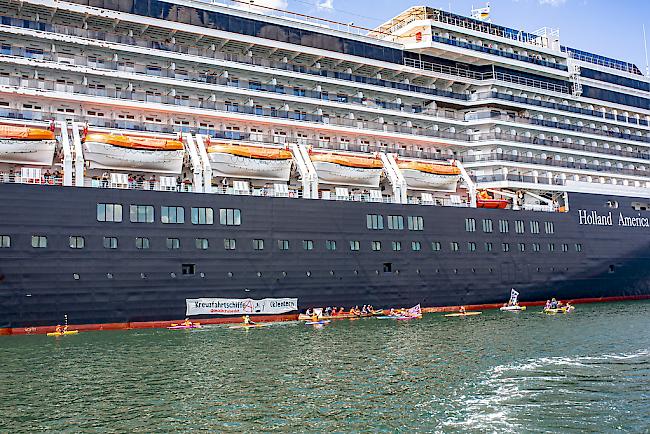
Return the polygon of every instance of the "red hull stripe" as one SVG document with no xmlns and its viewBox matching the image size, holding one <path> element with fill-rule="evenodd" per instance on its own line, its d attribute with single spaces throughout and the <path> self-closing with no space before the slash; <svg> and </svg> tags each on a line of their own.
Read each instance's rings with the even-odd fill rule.
<svg viewBox="0 0 650 434">
<path fill-rule="evenodd" d="M 179 320 L 115 323 L 70 325 L 71 329 L 80 331 L 117 330 L 156 328 L 166 328 L 172 323 L 181 323 L 184 319 Z M 0 335 L 15 335 L 44 334 L 55 331 L 55 326 L 39 326 L 37 327 L 0 328 Z M 621 296 L 590 298 L 584 298 L 562 301 L 568 301 L 573 304 L 586 303 L 643 300 L 650 299 L 650 295 L 633 295 L 631 296 Z M 267 322 L 294 321 L 298 320 L 298 314 L 289 314 L 287 315 L 274 315 L 252 316 L 251 319 L 256 322 Z M 224 318 L 215 318 L 199 319 L 195 321 L 203 324 L 216 324 L 241 323 L 241 317 L 228 317 Z M 502 302 L 493 304 L 465 305 L 466 310 L 482 310 L 497 309 L 503 306 Z M 461 306 L 446 306 L 444 307 L 434 307 L 422 308 L 423 312 L 428 313 L 458 311 Z M 546 301 L 537 301 L 535 302 L 521 302 L 521 306 L 543 306 Z"/>
</svg>

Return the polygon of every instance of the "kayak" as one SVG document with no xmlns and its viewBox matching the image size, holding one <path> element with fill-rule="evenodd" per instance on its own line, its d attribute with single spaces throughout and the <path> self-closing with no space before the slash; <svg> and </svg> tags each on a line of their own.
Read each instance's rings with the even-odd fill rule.
<svg viewBox="0 0 650 434">
<path fill-rule="evenodd" d="M 456 313 L 446 314 L 443 316 L 448 317 L 459 317 L 472 316 L 479 315 L 483 312 L 467 312 L 465 313 Z"/>
<path fill-rule="evenodd" d="M 47 336 L 60 337 L 60 336 L 69 335 L 74 335 L 79 333 L 79 331 L 77 330 L 68 330 L 70 331 L 58 332 L 53 332 L 47 333 Z"/>
<path fill-rule="evenodd" d="M 571 312 L 576 308 L 572 306 L 568 308 L 564 307 L 551 309 L 544 309 L 543 312 L 544 313 L 551 315 L 559 313 L 564 313 Z"/>
<path fill-rule="evenodd" d="M 522 311 L 526 310 L 526 306 L 505 306 L 500 308 L 501 311 L 514 311 L 514 312 L 518 311 Z"/>
<path fill-rule="evenodd" d="M 401 316 L 392 315 L 388 316 L 377 316 L 374 318 L 381 319 L 410 319 L 413 317 L 407 316 Z"/>
<path fill-rule="evenodd" d="M 244 324 L 231 326 L 227 327 L 230 329 L 246 329 L 259 328 L 268 326 L 268 324 L 265 324 L 262 323 L 258 324 L 247 324 L 249 325 Z"/>
<path fill-rule="evenodd" d="M 203 327 L 200 324 L 196 323 L 195 324 L 189 325 L 189 326 L 177 324 L 172 324 L 171 326 L 167 327 L 167 329 L 174 330 L 181 330 L 198 329 Z"/>
<path fill-rule="evenodd" d="M 422 318 L 421 314 L 420 316 L 410 316 L 398 317 L 397 320 L 405 320 L 420 319 Z"/>
<path fill-rule="evenodd" d="M 330 320 L 322 320 L 318 321 L 308 321 L 304 323 L 307 325 L 322 325 L 327 324 L 331 322 Z"/>
</svg>

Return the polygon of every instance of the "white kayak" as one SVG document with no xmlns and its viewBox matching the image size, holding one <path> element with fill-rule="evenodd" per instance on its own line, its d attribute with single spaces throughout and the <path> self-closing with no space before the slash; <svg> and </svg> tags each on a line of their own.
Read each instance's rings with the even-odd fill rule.
<svg viewBox="0 0 650 434">
<path fill-rule="evenodd" d="M 504 306 L 499 309 L 502 311 L 522 311 L 526 310 L 526 306 L 521 306 L 515 305 L 517 306 Z"/>
</svg>

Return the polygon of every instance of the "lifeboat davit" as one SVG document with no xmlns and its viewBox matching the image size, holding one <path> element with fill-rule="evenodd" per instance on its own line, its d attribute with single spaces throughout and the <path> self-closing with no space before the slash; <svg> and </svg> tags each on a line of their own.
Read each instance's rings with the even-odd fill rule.
<svg viewBox="0 0 650 434">
<path fill-rule="evenodd" d="M 425 190 L 444 191 L 451 192 L 456 191 L 458 182 L 460 178 L 460 169 L 452 165 L 426 162 L 420 161 L 405 161 L 397 161 L 398 166 L 407 184 L 407 187 L 411 189 Z"/>
<path fill-rule="evenodd" d="M 257 179 L 277 181 L 289 181 L 293 156 L 291 152 L 282 148 L 228 144 L 212 144 L 206 147 L 214 176 Z"/>
<path fill-rule="evenodd" d="M 330 184 L 378 188 L 383 167 L 382 161 L 377 156 L 367 156 L 343 154 L 328 152 L 311 153 L 310 158 L 316 170 L 318 176 L 319 182 Z"/>
<path fill-rule="evenodd" d="M 14 164 L 27 164 L 52 166 L 56 145 L 54 132 L 47 129 L 5 125 L 0 125 L 0 162 Z"/>
<path fill-rule="evenodd" d="M 482 191 L 477 194 L 477 207 L 482 208 L 501 209 L 505 209 L 509 205 L 509 201 L 506 199 L 495 199 L 490 196 L 487 191 Z"/>
<path fill-rule="evenodd" d="M 183 143 L 177 140 L 172 140 L 161 138 L 140 137 L 109 133 L 88 133 L 83 140 L 84 156 L 92 168 L 143 171 L 180 174 L 182 170 L 184 151 Z"/>
</svg>

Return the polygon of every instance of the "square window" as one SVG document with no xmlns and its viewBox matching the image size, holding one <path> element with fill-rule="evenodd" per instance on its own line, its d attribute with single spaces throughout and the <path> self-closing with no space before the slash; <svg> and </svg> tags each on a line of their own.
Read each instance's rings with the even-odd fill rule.
<svg viewBox="0 0 650 434">
<path fill-rule="evenodd" d="M 487 252 L 491 252 L 493 250 L 493 246 L 492 242 L 486 242 L 485 245 L 485 251 Z"/>
<path fill-rule="evenodd" d="M 85 246 L 85 241 L 84 237 L 80 236 L 70 236 L 69 239 L 69 247 L 75 249 L 83 249 Z"/>
<path fill-rule="evenodd" d="M 381 249 L 381 242 L 379 241 L 372 241 L 372 250 L 375 251 L 380 251 Z"/>
<path fill-rule="evenodd" d="M 33 248 L 47 248 L 47 236 L 33 235 L 32 238 L 31 244 Z"/>
<path fill-rule="evenodd" d="M 359 251 L 360 249 L 360 242 L 356 240 L 354 240 L 349 242 L 351 252 L 352 251 Z"/>
<path fill-rule="evenodd" d="M 313 240 L 303 240 L 303 249 L 306 250 L 313 250 Z"/>
<path fill-rule="evenodd" d="M 137 249 L 149 249 L 150 247 L 150 242 L 149 238 L 143 237 L 136 237 L 135 243 Z"/>
<path fill-rule="evenodd" d="M 166 241 L 166 247 L 169 249 L 179 249 L 180 247 L 180 240 L 177 238 L 167 238 Z"/>
<path fill-rule="evenodd" d="M 103 237 L 103 247 L 109 249 L 117 249 L 118 245 L 118 241 L 117 237 L 105 237 L 107 236 Z"/>
<path fill-rule="evenodd" d="M 154 223 L 154 207 L 149 205 L 130 205 L 130 221 L 136 223 Z"/>
<path fill-rule="evenodd" d="M 392 244 L 392 250 L 395 251 L 401 251 L 401 242 L 399 241 L 393 241 Z"/>
<path fill-rule="evenodd" d="M 336 250 L 336 241 L 334 240 L 326 240 L 326 249 L 332 251 Z"/>
<path fill-rule="evenodd" d="M 468 242 L 468 251 L 472 252 L 476 251 L 476 243 L 474 242 Z"/>
<path fill-rule="evenodd" d="M 10 248 L 11 246 L 11 240 L 10 236 L 6 235 L 1 235 L 0 238 L 0 248 Z"/>
<path fill-rule="evenodd" d="M 509 252 L 510 250 L 510 244 L 508 243 L 502 243 L 502 248 L 503 252 Z"/>
<path fill-rule="evenodd" d="M 466 218 L 465 221 L 465 228 L 467 232 L 475 232 L 476 228 L 476 222 L 474 218 Z"/>
<path fill-rule="evenodd" d="M 482 220 L 483 232 L 488 233 L 492 233 L 493 229 L 492 219 L 484 219 Z"/>
<path fill-rule="evenodd" d="M 191 207 L 191 220 L 192 224 L 197 225 L 212 225 L 214 222 L 213 209 L 206 207 Z"/>
<path fill-rule="evenodd" d="M 256 250 L 264 250 L 264 240 L 262 239 L 254 239 L 253 242 L 253 249 Z"/>
<path fill-rule="evenodd" d="M 411 246 L 413 251 L 420 251 L 421 249 L 421 245 L 420 241 L 412 241 Z"/>
<path fill-rule="evenodd" d="M 161 206 L 161 222 L 165 224 L 180 224 L 184 223 L 184 207 L 168 206 Z"/>
<path fill-rule="evenodd" d="M 519 246 L 519 250 L 520 252 L 524 252 L 526 250 L 525 243 L 519 243 L 518 246 Z"/>
<path fill-rule="evenodd" d="M 289 240 L 278 240 L 278 248 L 281 250 L 288 250 L 289 248 Z"/>
<path fill-rule="evenodd" d="M 459 246 L 458 242 L 457 242 L 453 241 L 455 242 L 450 242 L 450 250 L 455 252 L 459 251 Z"/>
<path fill-rule="evenodd" d="M 227 250 L 235 250 L 236 248 L 236 240 L 234 239 L 224 239 L 224 248 Z"/>
<path fill-rule="evenodd" d="M 431 243 L 432 251 L 437 252 L 441 250 L 441 244 L 442 243 L 435 241 Z"/>
<path fill-rule="evenodd" d="M 230 226 L 237 226 L 241 225 L 241 211 L 238 209 L 220 209 L 220 224 Z"/>
<path fill-rule="evenodd" d="M 423 217 L 419 216 L 408 216 L 408 228 L 409 230 L 418 231 L 422 231 L 423 229 Z"/>
</svg>

